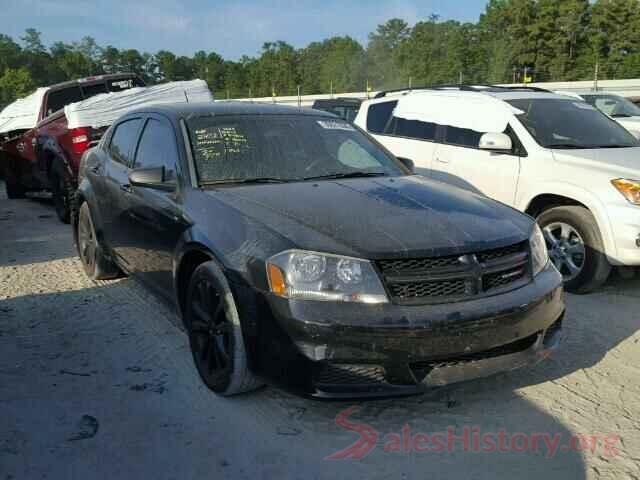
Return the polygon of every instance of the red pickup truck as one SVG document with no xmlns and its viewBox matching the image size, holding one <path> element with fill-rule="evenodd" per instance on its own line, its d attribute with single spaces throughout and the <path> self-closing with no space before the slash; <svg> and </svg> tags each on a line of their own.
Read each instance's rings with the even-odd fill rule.
<svg viewBox="0 0 640 480">
<path fill-rule="evenodd" d="M 72 197 L 76 188 L 78 168 L 82 155 L 94 141 L 99 139 L 107 128 L 95 129 L 85 127 L 69 129 L 63 108 L 69 104 L 81 101 L 101 93 L 116 92 L 145 85 L 135 74 L 113 74 L 85 78 L 51 86 L 45 92 L 41 103 L 36 126 L 32 129 L 7 132 L 0 141 L 0 165 L 4 165 L 5 179 L 9 198 L 19 198 L 29 191 L 51 191 L 57 214 L 61 221 L 68 223 Z"/>
</svg>

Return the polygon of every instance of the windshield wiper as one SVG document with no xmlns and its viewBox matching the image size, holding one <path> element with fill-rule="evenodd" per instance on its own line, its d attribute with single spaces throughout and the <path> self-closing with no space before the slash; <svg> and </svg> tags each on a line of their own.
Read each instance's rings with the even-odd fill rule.
<svg viewBox="0 0 640 480">
<path fill-rule="evenodd" d="M 271 183 L 285 183 L 292 180 L 274 177 L 256 177 L 254 178 L 248 178 L 226 179 L 221 180 L 209 181 L 200 182 L 200 186 L 208 186 L 230 184 L 248 184 Z"/>
<path fill-rule="evenodd" d="M 353 172 L 349 173 L 338 173 L 307 177 L 305 177 L 301 180 L 309 180 L 332 179 L 355 178 L 375 177 L 382 176 L 386 176 L 386 172 Z"/>
</svg>

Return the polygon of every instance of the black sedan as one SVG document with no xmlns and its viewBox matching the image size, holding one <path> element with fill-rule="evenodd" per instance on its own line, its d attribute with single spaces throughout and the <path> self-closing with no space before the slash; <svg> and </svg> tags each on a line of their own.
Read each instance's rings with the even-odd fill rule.
<svg viewBox="0 0 640 480">
<path fill-rule="evenodd" d="M 549 262 L 544 240 L 533 219 L 499 203 L 413 174 L 409 162 L 398 160 L 358 128 L 332 115 L 308 109 L 228 102 L 161 106 L 132 112 L 119 119 L 83 158 L 73 218 L 78 251 L 88 277 L 106 280 L 125 273 L 133 275 L 173 302 L 184 321 L 197 370 L 208 387 L 224 396 L 254 389 L 266 381 L 317 397 L 383 396 L 416 393 L 428 388 L 536 363 L 558 346 L 564 308 L 561 276 Z"/>
</svg>

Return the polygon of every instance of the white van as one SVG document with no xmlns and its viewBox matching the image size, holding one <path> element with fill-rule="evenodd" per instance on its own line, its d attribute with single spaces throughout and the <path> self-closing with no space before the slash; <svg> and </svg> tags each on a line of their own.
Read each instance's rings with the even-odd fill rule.
<svg viewBox="0 0 640 480">
<path fill-rule="evenodd" d="M 377 98 L 364 102 L 355 121 L 356 125 L 368 132 L 397 156 L 413 161 L 417 173 L 499 200 L 537 218 L 545 233 L 552 260 L 564 277 L 567 290 L 579 293 L 592 291 L 607 279 L 612 266 L 640 266 L 640 143 L 633 135 L 591 105 L 581 100 L 532 88 L 480 87 L 448 87 L 380 93 Z"/>
</svg>

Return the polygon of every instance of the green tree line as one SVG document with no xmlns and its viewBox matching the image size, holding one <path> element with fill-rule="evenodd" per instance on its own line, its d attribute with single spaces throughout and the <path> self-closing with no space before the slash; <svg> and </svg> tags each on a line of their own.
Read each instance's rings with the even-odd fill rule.
<svg viewBox="0 0 640 480">
<path fill-rule="evenodd" d="M 135 72 L 149 84 L 197 78 L 205 79 L 218 98 L 257 97 L 276 95 L 295 95 L 299 89 L 304 94 L 355 91 L 363 91 L 368 85 L 372 90 L 422 84 L 522 82 L 527 76 L 534 81 L 586 80 L 594 78 L 597 67 L 599 79 L 640 77 L 640 0 L 490 0 L 477 22 L 442 21 L 436 14 L 412 26 L 398 18 L 391 19 L 371 32 L 365 46 L 348 36 L 332 37 L 297 49 L 283 41 L 265 42 L 258 57 L 244 56 L 236 61 L 226 60 L 213 50 L 196 52 L 193 56 L 179 56 L 167 50 L 150 53 L 99 45 L 90 36 L 73 43 L 56 42 L 48 47 L 43 44 L 40 32 L 28 28 L 19 40 L 0 33 L 0 106 L 29 93 L 35 88 L 89 75 L 119 72 Z"/>
</svg>

